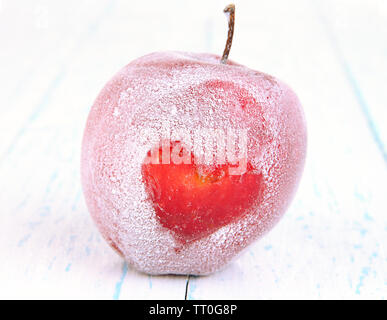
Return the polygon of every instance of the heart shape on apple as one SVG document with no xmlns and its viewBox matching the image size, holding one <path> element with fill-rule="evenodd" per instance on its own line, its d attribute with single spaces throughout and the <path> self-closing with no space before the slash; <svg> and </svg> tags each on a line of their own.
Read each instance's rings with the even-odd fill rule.
<svg viewBox="0 0 387 320">
<path fill-rule="evenodd" d="M 230 175 L 228 164 L 214 166 L 196 164 L 195 156 L 191 154 L 189 163 L 176 163 L 162 164 L 162 147 L 158 147 L 156 151 L 159 158 L 156 164 L 144 163 L 142 167 L 142 173 L 145 185 L 154 207 L 158 219 L 163 226 L 173 231 L 180 241 L 185 242 L 199 239 L 243 216 L 254 203 L 261 200 L 263 185 L 262 175 L 255 172 L 251 164 L 247 163 L 246 172 L 240 175 Z M 170 152 L 179 142 L 174 140 L 170 147 Z"/>
</svg>

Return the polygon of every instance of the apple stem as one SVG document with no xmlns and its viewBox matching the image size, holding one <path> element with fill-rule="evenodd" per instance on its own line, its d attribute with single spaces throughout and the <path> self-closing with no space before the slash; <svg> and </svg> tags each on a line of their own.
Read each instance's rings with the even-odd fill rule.
<svg viewBox="0 0 387 320">
<path fill-rule="evenodd" d="M 228 19 L 228 33 L 226 45 L 221 59 L 221 63 L 226 64 L 230 51 L 232 44 L 233 36 L 234 32 L 235 16 L 235 6 L 234 4 L 230 4 L 223 10 L 226 15 Z"/>
</svg>

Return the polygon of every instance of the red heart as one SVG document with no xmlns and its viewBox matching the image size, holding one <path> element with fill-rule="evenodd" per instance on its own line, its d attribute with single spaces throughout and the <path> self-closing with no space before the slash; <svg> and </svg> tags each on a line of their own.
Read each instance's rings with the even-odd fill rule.
<svg viewBox="0 0 387 320">
<path fill-rule="evenodd" d="M 162 164 L 162 147 L 156 149 L 159 164 L 144 162 L 142 166 L 142 174 L 145 187 L 155 210 L 158 219 L 162 226 L 171 230 L 178 239 L 183 242 L 196 240 L 211 234 L 221 227 L 235 221 L 245 215 L 249 208 L 261 200 L 263 185 L 262 174 L 256 173 L 252 165 L 248 161 L 246 172 L 241 175 L 229 175 L 230 164 L 212 166 L 196 164 L 195 157 L 190 153 L 190 164 L 176 164 L 172 161 L 168 164 Z M 171 149 L 180 141 L 171 142 Z M 179 155 L 188 151 L 182 147 Z M 148 151 L 148 160 L 153 152 Z"/>
</svg>

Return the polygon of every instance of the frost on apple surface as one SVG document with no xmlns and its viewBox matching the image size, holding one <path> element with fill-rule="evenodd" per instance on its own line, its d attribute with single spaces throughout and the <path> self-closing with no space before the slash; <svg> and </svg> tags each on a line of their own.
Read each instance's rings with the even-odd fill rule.
<svg viewBox="0 0 387 320">
<path fill-rule="evenodd" d="M 93 218 L 104 237 L 115 250 L 137 269 L 152 274 L 206 274 L 217 270 L 222 267 L 249 244 L 270 229 L 283 214 L 293 195 L 303 167 L 306 138 L 304 119 L 297 97 L 286 85 L 270 76 L 233 63 L 221 64 L 217 55 L 168 52 L 151 54 L 134 61 L 125 67 L 108 82 L 96 100 L 90 113 L 85 130 L 82 151 L 82 181 L 87 204 Z M 239 188 L 235 176 L 226 180 L 222 177 L 207 183 L 202 177 L 212 177 L 211 172 L 217 168 L 215 164 L 214 133 L 225 144 L 221 137 L 232 133 L 247 132 L 246 149 L 248 172 L 239 179 L 250 182 Z M 204 149 L 203 164 L 194 171 L 188 165 L 177 174 L 178 170 L 165 171 L 167 164 L 159 164 L 165 168 L 144 166 L 144 161 L 152 149 L 158 149 L 162 141 L 181 141 L 196 159 Z M 211 214 L 216 214 L 216 200 L 208 200 L 202 187 L 221 197 L 225 194 L 223 202 L 232 207 L 226 220 L 211 218 Z M 192 217 L 197 223 L 187 226 L 190 221 L 186 216 L 190 211 L 184 207 L 193 207 Z M 188 192 L 192 192 L 193 201 L 203 200 L 201 204 L 189 202 Z M 195 141 L 195 133 L 200 131 L 203 135 Z M 211 183 L 218 183 L 219 187 L 209 187 Z M 236 142 L 236 150 L 243 147 Z M 259 176 L 259 182 L 250 179 Z M 230 165 L 227 158 L 224 165 Z M 200 177 L 195 180 L 196 171 Z M 231 183 L 227 188 L 225 181 Z M 254 188 L 261 188 L 256 193 Z M 174 190 L 173 181 L 177 184 Z"/>
</svg>

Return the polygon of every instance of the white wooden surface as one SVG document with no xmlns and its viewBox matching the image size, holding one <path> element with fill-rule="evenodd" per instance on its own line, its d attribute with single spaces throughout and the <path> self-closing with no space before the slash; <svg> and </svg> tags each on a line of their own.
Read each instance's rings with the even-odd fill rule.
<svg viewBox="0 0 387 320">
<path fill-rule="evenodd" d="M 123 262 L 104 242 L 90 219 L 81 192 L 79 172 L 80 148 L 82 132 L 90 106 L 105 82 L 127 62 L 151 51 L 174 50 L 221 53 L 226 35 L 226 21 L 222 11 L 226 1 L 168 1 L 86 0 L 56 1 L 0 0 L 0 298 L 185 299 L 187 277 L 149 276 L 137 272 Z M 252 246 L 235 262 L 223 271 L 207 277 L 191 277 L 188 284 L 187 299 L 355 298 L 387 298 L 387 125 L 387 41 L 387 1 L 358 1 L 306 1 L 237 1 L 236 31 L 230 58 L 248 66 L 277 76 L 291 85 L 302 101 L 308 122 L 309 144 L 307 163 L 299 192 L 281 222 L 265 237 Z"/>
</svg>

